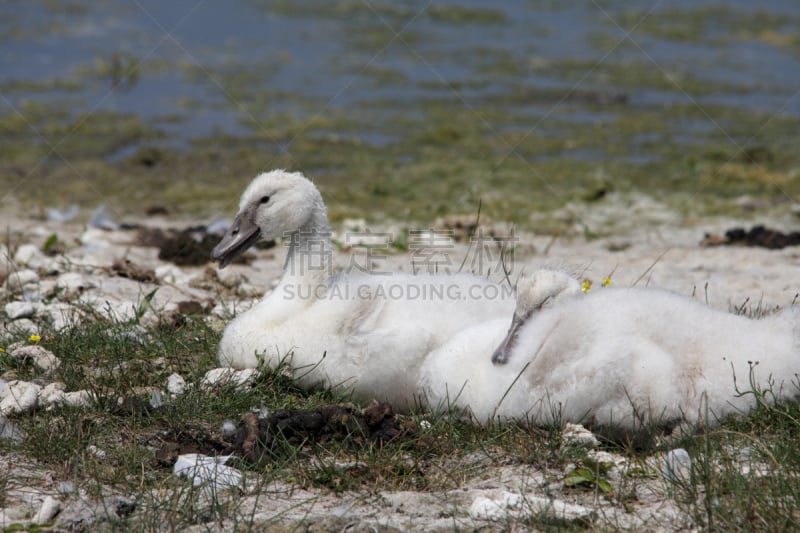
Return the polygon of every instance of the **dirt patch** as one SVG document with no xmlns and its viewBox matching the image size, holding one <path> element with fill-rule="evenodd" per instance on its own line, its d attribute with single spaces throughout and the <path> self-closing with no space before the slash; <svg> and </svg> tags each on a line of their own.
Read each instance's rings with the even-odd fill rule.
<svg viewBox="0 0 800 533">
<path fill-rule="evenodd" d="M 260 419 L 253 413 L 245 414 L 238 427 L 235 437 L 235 449 L 247 460 L 255 463 L 280 451 L 281 447 L 288 445 L 295 447 L 311 442 L 345 441 L 359 444 L 367 442 L 383 444 L 393 441 L 409 429 L 400 425 L 394 415 L 392 407 L 387 403 L 376 403 L 362 410 L 349 405 L 328 405 L 314 410 L 279 410 L 265 418 Z"/>
<path fill-rule="evenodd" d="M 155 455 L 157 463 L 163 467 L 172 467 L 180 454 L 197 453 L 211 456 L 233 454 L 240 455 L 246 462 L 255 463 L 282 453 L 288 447 L 297 449 L 312 443 L 342 442 L 358 446 L 369 443 L 381 445 L 396 441 L 399 437 L 412 431 L 411 424 L 400 424 L 396 418 L 390 404 L 377 402 L 363 410 L 351 405 L 333 404 L 310 410 L 281 409 L 261 419 L 253 411 L 244 415 L 238 425 L 236 432 L 227 440 L 202 429 L 173 429 L 155 437 L 157 449 Z"/>
<path fill-rule="evenodd" d="M 766 227 L 762 225 L 757 225 L 748 230 L 740 227 L 736 227 L 726 231 L 724 236 L 707 234 L 701 243 L 704 246 L 737 245 L 760 247 L 771 249 L 781 249 L 790 246 L 795 246 L 800 245 L 800 231 L 786 233 Z"/>
</svg>

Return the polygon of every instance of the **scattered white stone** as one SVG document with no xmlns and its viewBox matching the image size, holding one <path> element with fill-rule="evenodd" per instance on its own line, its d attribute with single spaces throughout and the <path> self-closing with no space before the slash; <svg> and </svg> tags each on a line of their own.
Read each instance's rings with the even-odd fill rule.
<svg viewBox="0 0 800 533">
<path fill-rule="evenodd" d="M 149 401 L 150 406 L 154 409 L 157 409 L 163 406 L 165 402 L 162 392 L 159 390 L 155 390 L 152 394 Z"/>
<path fill-rule="evenodd" d="M 628 459 L 621 455 L 602 450 L 589 450 L 586 456 L 589 459 L 600 465 L 605 465 L 614 468 L 623 468 L 628 463 Z"/>
<path fill-rule="evenodd" d="M 60 223 L 68 222 L 73 219 L 80 213 L 79 205 L 73 204 L 65 209 L 61 210 L 54 208 L 50 208 L 46 209 L 46 216 L 48 221 Z"/>
<path fill-rule="evenodd" d="M 241 485 L 242 475 L 240 470 L 224 465 L 232 456 L 224 456 L 212 457 L 201 454 L 184 454 L 178 456 L 173 471 L 175 475 L 186 477 L 191 480 L 194 486 L 208 484 L 217 489 L 233 488 Z"/>
<path fill-rule="evenodd" d="M 222 423 L 221 430 L 222 434 L 226 437 L 230 437 L 234 435 L 237 431 L 237 425 L 232 421 L 229 420 Z"/>
<path fill-rule="evenodd" d="M 40 401 L 45 405 L 58 402 L 62 400 L 66 390 L 66 385 L 61 382 L 53 382 L 43 387 L 40 393 Z"/>
<path fill-rule="evenodd" d="M 27 243 L 19 246 L 14 255 L 14 261 L 19 265 L 28 266 L 32 268 L 39 268 L 49 259 L 40 251 L 38 247 L 32 244 Z"/>
<path fill-rule="evenodd" d="M 90 226 L 104 230 L 115 230 L 119 229 L 119 225 L 111 219 L 107 212 L 105 204 L 101 204 L 93 213 L 89 222 Z"/>
<path fill-rule="evenodd" d="M 121 331 L 119 336 L 123 337 L 136 344 L 140 345 L 144 345 L 148 342 L 149 336 L 146 329 L 140 325 L 135 326 L 122 332 Z"/>
<path fill-rule="evenodd" d="M 59 331 L 67 327 L 77 324 L 80 320 L 80 316 L 78 311 L 66 302 L 55 302 L 44 307 L 40 313 L 40 316 L 48 318 L 51 323 L 54 330 Z"/>
<path fill-rule="evenodd" d="M 243 274 L 234 270 L 226 269 L 217 271 L 217 278 L 225 287 L 233 289 L 237 287 L 243 283 L 248 281 L 247 277 Z"/>
<path fill-rule="evenodd" d="M 335 461 L 334 464 L 335 468 L 345 472 L 353 470 L 366 469 L 370 467 L 365 462 L 359 461 L 351 461 L 347 462 Z"/>
<path fill-rule="evenodd" d="M 6 275 L 13 270 L 13 265 L 11 261 L 8 253 L 8 249 L 5 244 L 0 244 L 0 274 Z"/>
<path fill-rule="evenodd" d="M 39 282 L 39 275 L 33 270 L 27 269 L 23 269 L 10 272 L 6 280 L 6 285 L 9 290 L 14 291 L 18 291 L 23 289 L 27 286 Z"/>
<path fill-rule="evenodd" d="M 8 439 L 15 443 L 21 441 L 24 435 L 21 429 L 15 424 L 4 416 L 0 415 L 0 439 Z"/>
<path fill-rule="evenodd" d="M 174 396 L 178 396 L 182 395 L 185 391 L 186 387 L 186 383 L 183 377 L 176 373 L 172 373 L 167 379 L 167 390 L 170 395 Z"/>
<path fill-rule="evenodd" d="M 88 405 L 95 400 L 95 394 L 87 390 L 78 390 L 80 391 L 65 392 L 62 403 L 69 406 L 78 407 L 83 407 Z"/>
<path fill-rule="evenodd" d="M 8 386 L 3 397 L 0 401 L 0 414 L 21 413 L 30 411 L 39 406 L 39 393 L 42 388 L 38 385 L 33 383 L 17 380 L 8 381 Z"/>
<path fill-rule="evenodd" d="M 64 295 L 68 297 L 78 295 L 88 289 L 93 287 L 93 284 L 82 274 L 75 272 L 66 272 L 66 273 L 59 275 L 56 281 L 56 289 L 62 291 Z"/>
<path fill-rule="evenodd" d="M 176 265 L 170 264 L 158 265 L 154 270 L 155 276 L 159 281 L 187 287 L 192 280 L 199 278 L 201 274 L 194 272 L 186 272 Z"/>
<path fill-rule="evenodd" d="M 562 432 L 562 438 L 566 444 L 580 445 L 593 448 L 599 446 L 600 443 L 592 432 L 579 424 L 566 423 Z"/>
<path fill-rule="evenodd" d="M 40 391 L 40 402 L 48 411 L 60 405 L 66 405 L 76 407 L 84 407 L 90 404 L 95 398 L 94 394 L 87 390 L 83 390 L 66 392 L 66 386 L 60 382 L 55 382 L 47 385 Z"/>
<path fill-rule="evenodd" d="M 29 512 L 27 505 L 19 505 L 21 506 L 7 507 L 0 510 L 0 526 L 4 531 L 13 524 L 26 523 Z"/>
<path fill-rule="evenodd" d="M 47 496 L 42 503 L 42 504 L 38 511 L 34 516 L 32 520 L 33 524 L 42 525 L 51 522 L 60 510 L 60 502 L 51 496 Z"/>
<path fill-rule="evenodd" d="M 665 456 L 662 474 L 667 481 L 684 483 L 690 481 L 691 471 L 691 459 L 687 451 L 682 448 L 678 448 L 669 451 Z"/>
<path fill-rule="evenodd" d="M 92 455 L 101 460 L 105 459 L 107 455 L 105 451 L 101 449 L 94 445 L 89 445 L 86 449 L 87 452 Z"/>
<path fill-rule="evenodd" d="M 60 481 L 58 485 L 58 489 L 57 489 L 60 494 L 70 494 L 75 492 L 75 484 L 71 481 Z"/>
<path fill-rule="evenodd" d="M 10 320 L 16 320 L 22 318 L 32 318 L 41 310 L 43 306 L 37 302 L 25 301 L 14 301 L 6 304 L 4 308 L 5 313 Z"/>
<path fill-rule="evenodd" d="M 24 318 L 9 322 L 0 322 L 0 332 L 6 336 L 23 336 L 27 337 L 29 335 L 38 333 L 39 329 L 37 324 L 29 319 Z"/>
<path fill-rule="evenodd" d="M 259 374 L 258 369 L 251 369 L 235 370 L 231 368 L 217 368 L 208 371 L 201 380 L 202 385 L 208 387 L 215 387 L 227 385 L 233 385 L 239 387 L 244 387 L 250 385 Z"/>
<path fill-rule="evenodd" d="M 264 293 L 264 288 L 247 282 L 243 282 L 236 288 L 236 292 L 240 297 L 253 298 L 260 298 Z"/>
<path fill-rule="evenodd" d="M 553 499 L 529 494 L 525 495 L 503 491 L 498 498 L 492 498 L 481 496 L 474 499 L 469 511 L 470 516 L 474 519 L 479 519 L 497 521 L 504 521 L 510 519 L 525 519 L 543 514 L 551 518 L 567 521 L 588 521 L 594 517 L 594 511 L 590 508 Z"/>
<path fill-rule="evenodd" d="M 8 353 L 17 360 L 23 361 L 28 360 L 32 361 L 36 367 L 44 371 L 49 371 L 56 368 L 60 365 L 60 359 L 48 350 L 38 345 L 27 345 L 16 348 Z"/>
</svg>

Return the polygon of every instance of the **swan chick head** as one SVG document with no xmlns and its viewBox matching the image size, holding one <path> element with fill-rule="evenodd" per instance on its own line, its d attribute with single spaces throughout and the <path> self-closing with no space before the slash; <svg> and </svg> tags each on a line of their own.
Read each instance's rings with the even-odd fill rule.
<svg viewBox="0 0 800 533">
<path fill-rule="evenodd" d="M 497 364 L 503 364 L 507 363 L 515 345 L 520 328 L 537 312 L 547 305 L 569 296 L 581 294 L 581 285 L 577 280 L 565 272 L 552 270 L 540 269 L 528 275 L 524 275 L 519 278 L 516 288 L 516 307 L 508 333 L 492 356 L 492 363 Z"/>
<path fill-rule="evenodd" d="M 327 225 L 327 213 L 321 196 L 315 185 L 300 173 L 292 173 L 281 170 L 275 170 L 258 175 L 249 185 L 241 196 L 238 213 L 222 239 L 213 250 L 211 256 L 212 260 L 219 261 L 222 269 L 259 240 L 272 240 L 303 229 L 316 230 L 321 228 L 312 227 L 315 219 L 323 220 Z"/>
<path fill-rule="evenodd" d="M 526 319 L 546 305 L 564 297 L 581 294 L 582 290 L 580 282 L 569 274 L 562 271 L 541 269 L 535 271 L 528 275 L 524 275 L 519 278 L 516 288 L 516 304 L 515 315 Z"/>
</svg>

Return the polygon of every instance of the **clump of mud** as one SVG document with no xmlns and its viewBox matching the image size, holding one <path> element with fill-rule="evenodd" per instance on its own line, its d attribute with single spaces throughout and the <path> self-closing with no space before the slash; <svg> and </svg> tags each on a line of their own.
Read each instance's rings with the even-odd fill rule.
<svg viewBox="0 0 800 533">
<path fill-rule="evenodd" d="M 341 442 L 356 446 L 368 444 L 383 445 L 394 441 L 411 429 L 399 423 L 390 404 L 376 402 L 364 409 L 359 409 L 352 405 L 342 404 L 332 404 L 309 410 L 280 409 L 261 419 L 254 412 L 246 413 L 239 423 L 236 431 L 229 439 L 221 438 L 201 430 L 172 430 L 158 437 L 159 443 L 156 453 L 156 459 L 160 466 L 171 467 L 180 454 L 199 453 L 208 455 L 235 454 L 247 462 L 254 463 L 284 454 L 289 448 L 295 450 L 313 443 Z"/>
<path fill-rule="evenodd" d="M 788 233 L 768 228 L 762 225 L 757 225 L 748 230 L 740 227 L 736 227 L 726 231 L 724 237 L 716 235 L 707 234 L 701 244 L 705 246 L 738 245 L 761 247 L 771 249 L 781 249 L 790 246 L 795 246 L 800 245 L 800 232 L 797 231 Z"/>
<path fill-rule="evenodd" d="M 404 430 L 395 418 L 391 405 L 377 402 L 362 410 L 349 405 L 328 405 L 312 410 L 279 410 L 264 418 L 259 418 L 253 413 L 246 413 L 239 424 L 234 440 L 234 448 L 245 460 L 255 463 L 266 457 L 273 456 L 286 446 L 298 447 L 310 442 L 324 443 L 334 441 L 385 444 L 398 438 Z"/>
</svg>

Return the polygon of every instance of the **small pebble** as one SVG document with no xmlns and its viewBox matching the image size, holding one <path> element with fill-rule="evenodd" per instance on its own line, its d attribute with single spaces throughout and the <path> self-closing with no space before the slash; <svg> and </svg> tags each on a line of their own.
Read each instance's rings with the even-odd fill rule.
<svg viewBox="0 0 800 533">
<path fill-rule="evenodd" d="M 56 515 L 60 510 L 60 502 L 51 496 L 47 496 L 38 511 L 34 516 L 32 520 L 33 524 L 42 525 L 51 522 Z"/>
<path fill-rule="evenodd" d="M 103 450 L 94 445 L 89 445 L 86 449 L 86 451 L 97 458 L 102 460 L 106 458 L 107 453 Z"/>
<path fill-rule="evenodd" d="M 11 320 L 16 320 L 22 318 L 31 318 L 36 315 L 41 306 L 29 301 L 17 301 L 13 302 L 10 302 L 5 305 L 4 310 L 7 317 Z"/>
<path fill-rule="evenodd" d="M 231 437 L 236 433 L 237 429 L 237 425 L 232 421 L 229 420 L 222 423 L 221 430 L 222 434 L 226 437 Z"/>
<path fill-rule="evenodd" d="M 662 474 L 667 481 L 678 482 L 686 482 L 690 480 L 691 470 L 691 459 L 687 451 L 681 447 L 668 452 L 665 458 Z"/>
<path fill-rule="evenodd" d="M 172 373 L 167 379 L 167 391 L 173 396 L 178 396 L 182 395 L 185 391 L 186 383 L 182 376 L 176 373 Z"/>
<path fill-rule="evenodd" d="M 33 270 L 25 269 L 11 272 L 6 280 L 6 285 L 10 291 L 15 291 L 20 290 L 27 285 L 38 282 L 39 278 L 38 274 Z"/>
<path fill-rule="evenodd" d="M 39 394 L 41 387 L 33 383 L 17 380 L 9 381 L 5 396 L 0 401 L 0 414 L 19 413 L 29 412 L 39 406 Z"/>
<path fill-rule="evenodd" d="M 61 494 L 70 494 L 75 492 L 75 484 L 71 481 L 60 481 L 58 485 L 58 492 Z"/>
</svg>

